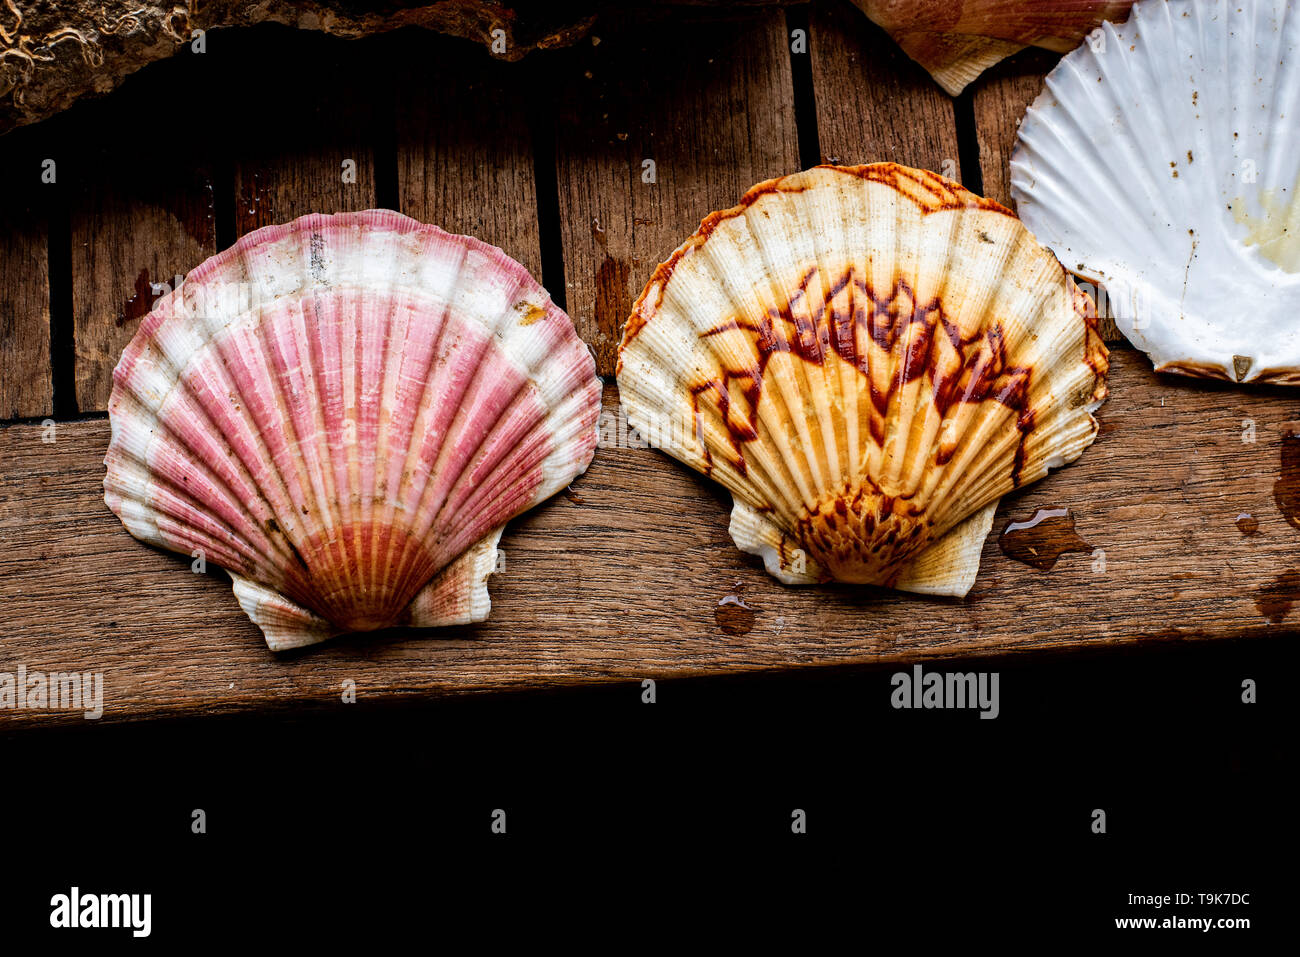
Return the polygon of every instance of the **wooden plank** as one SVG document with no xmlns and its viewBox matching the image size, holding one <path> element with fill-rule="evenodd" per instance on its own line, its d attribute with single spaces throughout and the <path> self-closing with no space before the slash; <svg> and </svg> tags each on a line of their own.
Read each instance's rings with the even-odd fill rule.
<svg viewBox="0 0 1300 957">
<path fill-rule="evenodd" d="M 156 551 L 133 540 L 102 503 L 100 483 L 109 427 L 103 420 L 60 425 L 55 443 L 43 444 L 39 425 L 0 426 L 0 603 L 0 672 L 78 670 L 104 673 L 106 721 L 165 715 L 340 706 L 342 681 L 353 680 L 361 704 L 481 691 L 829 665 L 884 665 L 939 658 L 1188 639 L 1252 637 L 1292 630 L 1300 623 L 1297 535 L 1274 503 L 1285 427 L 1295 416 L 1294 398 L 1283 390 L 1240 391 L 1153 374 L 1142 355 L 1120 349 L 1113 354 L 1112 397 L 1101 411 L 1102 434 L 1079 461 L 1003 501 L 975 587 L 966 600 L 939 600 L 850 586 L 784 588 L 734 547 L 727 536 L 728 502 L 718 488 L 653 449 L 604 447 L 574 489 L 511 523 L 503 541 L 506 569 L 492 580 L 493 616 L 483 625 L 434 633 L 355 636 L 282 657 L 271 654 L 218 576 L 192 574 L 188 558 Z M 1026 519 L 1040 508 L 1065 506 L 1077 517 L 1077 532 L 1095 552 L 1065 554 L 1049 572 L 1013 561 L 1000 551 L 996 537 L 1010 519 Z M 2 726 L 82 720 L 71 711 L 0 710 Z M 751 628 L 725 618 L 719 624 L 719 600 L 737 592 L 755 612 Z M 1237 528 L 1243 512 L 1257 524 L 1251 536 Z M 1243 419 L 1253 422 L 1255 442 L 1243 443 Z M 618 402 L 611 386 L 604 403 L 612 415 Z"/>
<path fill-rule="evenodd" d="M 1035 48 L 1028 48 L 985 72 L 971 88 L 982 175 L 985 195 L 1015 209 L 1010 186 L 1010 156 L 1014 149 L 1020 122 L 1026 110 L 1043 88 L 1043 79 L 1061 58 L 1059 54 Z M 1095 283 L 1084 286 L 1099 304 L 1099 330 L 1106 342 L 1113 343 L 1125 342 L 1110 313 L 1105 297 L 1100 295 Z"/>
<path fill-rule="evenodd" d="M 696 230 L 707 213 L 734 205 L 754 183 L 799 169 L 786 22 L 781 10 L 752 11 L 735 20 L 676 10 L 671 17 L 611 10 L 596 39 L 564 54 L 563 65 L 553 69 L 562 79 L 552 97 L 557 106 L 556 160 L 567 307 L 585 341 L 595 349 L 600 375 L 613 374 L 623 323 L 655 267 Z"/>
<path fill-rule="evenodd" d="M 156 298 L 156 283 L 174 284 L 174 279 L 215 252 L 215 234 L 211 228 L 210 172 L 199 163 L 179 170 L 175 156 L 138 178 L 111 174 L 117 165 L 105 154 L 104 167 L 111 175 L 90 181 L 72 219 L 72 260 L 77 408 L 82 412 L 105 410 L 112 387 L 112 371 L 122 351 Z"/>
<path fill-rule="evenodd" d="M 223 119 L 233 142 L 236 236 L 314 212 L 334 213 L 375 207 L 375 146 L 388 113 L 381 105 L 392 100 L 378 96 L 374 45 L 285 28 L 272 28 L 215 37 L 222 62 L 230 63 L 230 87 L 222 98 L 227 112 Z M 279 94 L 284 105 L 268 117 L 259 117 L 254 137 L 237 132 L 251 107 Z M 304 84 L 304 70 L 314 78 L 305 90 L 295 93 Z M 236 68 L 241 63 L 259 63 L 256 70 Z"/>
<path fill-rule="evenodd" d="M 449 231 L 471 235 L 499 247 L 526 266 L 536 279 L 543 279 L 532 140 L 528 112 L 528 66 L 497 61 L 485 50 L 448 38 L 419 34 L 395 39 L 405 44 L 393 60 L 405 65 L 395 78 L 398 124 L 397 143 L 398 180 L 401 211 L 422 221 L 433 223 Z"/>
<path fill-rule="evenodd" d="M 335 38 L 274 27 L 264 30 L 210 36 L 204 56 L 182 56 L 150 68 L 147 82 L 130 80 L 112 98 L 85 105 L 85 140 L 100 144 L 86 156 L 77 155 L 75 169 L 81 188 L 72 216 L 74 319 L 78 410 L 104 410 L 111 390 L 111 369 L 155 297 L 154 283 L 170 283 L 217 250 L 217 221 L 229 211 L 217 208 L 216 177 L 224 166 L 233 175 L 235 236 L 309 212 L 360 209 L 375 206 L 374 146 L 387 113 L 376 109 L 375 71 L 366 56 L 368 48 Z M 310 85 L 310 96 L 295 96 L 268 112 L 268 90 L 293 90 L 302 85 L 303 63 L 310 63 L 313 76 L 335 79 Z M 205 103 L 201 121 L 185 127 L 185 135 L 159 136 L 154 128 L 160 117 L 193 116 L 195 100 Z M 356 168 L 345 177 L 344 160 L 352 160 Z"/>
<path fill-rule="evenodd" d="M 846 0 L 835 0 L 810 7 L 809 43 L 820 148 L 823 162 L 851 165 L 887 161 L 929 169 L 960 181 L 961 172 L 953 102 L 922 68 L 903 53 L 889 36 Z"/>
<path fill-rule="evenodd" d="M 71 190 L 72 291 L 75 346 L 76 405 L 81 413 L 106 409 L 112 383 L 111 374 L 121 352 L 156 298 L 153 283 L 168 284 L 217 250 L 209 114 L 196 113 L 195 103 L 208 103 L 198 65 L 185 56 L 151 66 L 144 77 L 133 77 L 111 97 L 78 105 L 80 117 L 60 159 L 61 181 L 66 169 Z"/>
<path fill-rule="evenodd" d="M 53 412 L 53 387 L 50 351 L 50 295 L 48 261 L 47 203 L 42 209 L 37 198 L 58 188 L 56 184 L 41 183 L 41 158 L 26 148 L 6 152 L 0 175 L 12 187 L 0 209 L 0 419 L 47 416 Z"/>
<path fill-rule="evenodd" d="M 1015 145 L 1020 122 L 1027 108 L 1042 90 L 1044 78 L 1061 58 L 1059 54 L 1036 48 L 1027 48 L 987 71 L 973 84 L 971 90 L 985 195 L 1013 209 L 1015 205 L 1011 197 L 1009 159 Z"/>
</svg>

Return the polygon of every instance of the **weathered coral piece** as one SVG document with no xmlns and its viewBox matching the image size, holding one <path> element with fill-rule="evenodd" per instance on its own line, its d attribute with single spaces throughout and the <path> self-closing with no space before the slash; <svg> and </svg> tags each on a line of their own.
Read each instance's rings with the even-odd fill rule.
<svg viewBox="0 0 1300 957">
<path fill-rule="evenodd" d="M 921 64 L 946 91 L 955 96 L 984 71 L 1025 46 L 1036 46 L 1059 52 L 1069 51 L 1104 21 L 1123 21 L 1134 0 L 853 0 L 871 19 L 884 28 L 911 58 Z"/>
<path fill-rule="evenodd" d="M 1063 59 L 1024 118 L 1011 164 L 1013 194 L 1025 223 L 1073 272 L 1104 284 L 1117 325 L 1134 344 L 1148 353 L 1158 370 L 1234 381 L 1300 384 L 1300 126 L 1300 11 L 1285 0 L 1142 0 L 1126 25 L 1110 27 Z"/>
<path fill-rule="evenodd" d="M 353 38 L 415 25 L 476 41 L 502 59 L 516 60 L 531 50 L 567 44 L 586 34 L 595 20 L 596 8 L 582 3 L 513 3 L 508 0 L 428 0 L 406 3 L 389 0 L 211 0 L 165 3 L 149 0 L 127 3 L 111 0 L 0 0 L 0 133 L 65 109 L 81 96 L 111 90 L 128 75 L 191 44 L 195 31 L 273 22 Z"/>
<path fill-rule="evenodd" d="M 230 570 L 238 601 L 275 651 L 310 644 L 341 633 L 397 626 L 429 627 L 481 621 L 490 610 L 486 579 L 495 570 L 497 541 L 506 522 L 564 487 L 586 468 L 593 454 L 601 393 L 592 358 L 567 317 L 521 266 L 498 249 L 387 210 L 311 216 L 254 232 L 193 270 L 174 292 L 160 299 L 125 350 L 114 374 L 104 498 L 132 534 L 148 543 L 209 561 Z"/>
<path fill-rule="evenodd" d="M 83 0 L 0 0 L 0 133 L 65 109 L 82 96 L 107 92 L 144 65 L 170 56 L 193 42 L 196 31 L 273 22 L 348 37 L 358 37 L 414 25 L 473 40 L 501 59 L 516 60 L 532 50 L 571 44 L 588 33 L 606 5 L 597 0 L 527 3 L 510 0 L 428 0 L 408 4 L 389 0 L 206 0 L 202 3 L 102 2 Z M 1133 0 L 854 0 L 855 4 L 884 29 L 950 93 L 956 95 L 983 70 L 1029 44 L 1065 53 L 1105 19 L 1122 20 Z M 781 4 L 783 0 L 679 0 L 662 6 L 760 6 Z"/>
<path fill-rule="evenodd" d="M 632 310 L 620 349 L 618 384 L 629 421 L 647 440 L 728 488 L 735 501 L 729 532 L 741 550 L 762 556 L 769 572 L 789 585 L 833 579 L 943 595 L 964 595 L 973 583 L 998 498 L 1075 459 L 1098 433 L 1092 412 L 1106 397 L 1107 352 L 1097 333 L 1094 304 L 1008 210 L 933 173 L 878 163 L 852 168 L 825 166 L 757 185 L 732 209 L 713 213 L 655 274 Z"/>
</svg>

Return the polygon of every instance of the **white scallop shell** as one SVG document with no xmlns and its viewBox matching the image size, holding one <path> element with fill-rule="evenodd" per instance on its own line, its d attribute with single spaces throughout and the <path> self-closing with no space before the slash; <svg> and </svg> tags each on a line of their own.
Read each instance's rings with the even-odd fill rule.
<svg viewBox="0 0 1300 957">
<path fill-rule="evenodd" d="M 1108 25 L 1060 62 L 1024 118 L 1011 164 L 1013 194 L 1022 220 L 1074 273 L 1103 282 L 1117 326 L 1163 370 L 1238 381 L 1300 384 L 1300 120 L 1300 10 L 1282 0 L 1140 0 L 1125 25 Z"/>
</svg>

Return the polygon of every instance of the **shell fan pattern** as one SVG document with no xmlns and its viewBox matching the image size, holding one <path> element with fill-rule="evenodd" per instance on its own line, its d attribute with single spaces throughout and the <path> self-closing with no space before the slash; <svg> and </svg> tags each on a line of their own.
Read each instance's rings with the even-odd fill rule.
<svg viewBox="0 0 1300 957">
<path fill-rule="evenodd" d="M 664 451 L 724 485 L 735 498 L 729 531 L 741 550 L 762 556 L 768 571 L 788 585 L 835 579 L 951 596 L 969 591 L 999 497 L 1078 457 L 1098 434 L 1094 411 L 1106 395 L 1107 352 L 1097 333 L 1094 304 L 1008 210 L 932 173 L 886 163 L 852 168 L 825 166 L 756 185 L 733 209 L 713 213 L 655 274 L 632 310 L 620 348 L 617 384 L 630 424 Z"/>
<path fill-rule="evenodd" d="M 145 318 L 114 371 L 105 501 L 133 535 L 148 543 L 218 564 L 230 572 L 238 601 L 275 651 L 310 644 L 341 633 L 399 626 L 428 627 L 481 621 L 490 610 L 486 579 L 496 568 L 496 545 L 505 522 L 562 489 L 586 468 L 594 452 L 601 391 L 592 359 L 567 317 L 519 264 L 494 247 L 388 211 L 309 216 L 254 232 L 198 267 Z"/>
</svg>

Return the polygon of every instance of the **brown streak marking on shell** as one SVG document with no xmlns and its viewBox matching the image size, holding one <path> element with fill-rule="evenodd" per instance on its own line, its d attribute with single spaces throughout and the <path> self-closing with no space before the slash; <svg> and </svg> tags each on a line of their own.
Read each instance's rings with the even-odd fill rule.
<svg viewBox="0 0 1300 957">
<path fill-rule="evenodd" d="M 1077 286 L 1068 272 L 1062 267 L 1076 314 L 1083 320 L 1085 326 L 1084 341 L 1084 362 L 1095 374 L 1092 397 L 1095 402 L 1102 402 L 1108 394 L 1106 382 L 1109 369 L 1109 352 L 1100 334 L 1098 317 L 1094 301 L 1088 293 Z"/>
<path fill-rule="evenodd" d="M 1035 410 L 1029 407 L 1031 368 L 1008 366 L 1002 328 L 995 325 L 964 340 L 958 328 L 945 317 L 937 296 L 921 309 L 922 321 L 935 312 L 950 342 L 963 359 L 960 369 L 934 383 L 936 406 L 946 415 L 964 378 L 960 402 L 979 401 L 989 397 L 1017 412 L 1016 426 L 1020 434 L 1012 469 L 1013 486 L 1019 486 L 1026 453 L 1025 440 L 1036 424 Z M 992 200 L 978 196 L 936 174 L 886 163 L 860 167 L 819 166 L 888 185 L 920 207 L 923 215 L 958 208 L 976 208 L 1017 218 L 1011 211 Z M 805 191 L 809 186 L 786 186 L 784 177 L 756 185 L 734 209 L 709 214 L 696 234 L 680 246 L 657 270 L 637 301 L 625 328 L 618 366 L 620 373 L 622 352 L 661 306 L 665 288 L 682 257 L 705 243 L 723 220 L 744 214 L 748 207 L 768 193 Z M 848 287 L 847 325 L 834 307 L 820 343 L 833 343 L 842 359 L 869 376 L 865 361 L 856 357 L 856 340 L 846 356 L 847 331 L 861 326 L 855 291 L 863 291 L 874 306 L 867 321 L 870 335 L 883 349 L 893 345 L 900 331 L 896 312 L 882 341 L 881 302 L 862 281 Z M 1092 396 L 1099 401 L 1107 395 L 1108 353 L 1098 331 L 1095 305 L 1062 268 L 1076 313 L 1085 321 L 1084 361 L 1096 374 Z M 773 350 L 763 350 L 765 324 L 769 340 L 774 340 L 771 309 L 765 319 L 757 322 L 733 319 L 701 335 L 708 336 L 732 329 L 748 331 L 758 339 L 760 356 L 759 376 L 748 375 L 747 397 L 761 393 L 761 375 Z M 911 372 L 924 373 L 935 327 L 927 324 L 924 345 L 913 340 L 898 379 L 905 385 Z M 869 417 L 869 431 L 878 445 L 883 445 L 884 418 L 890 394 L 880 395 L 871 381 L 871 398 L 881 418 Z M 736 372 L 724 370 L 724 380 L 693 391 L 698 437 L 708 462 L 707 475 L 712 473 L 712 455 L 703 442 L 699 396 L 711 387 L 724 389 Z M 729 391 L 724 416 L 742 473 L 747 469 L 732 422 Z M 982 353 L 968 351 L 969 344 L 981 338 L 989 342 L 991 359 L 975 368 L 972 364 Z M 831 288 L 818 312 L 820 316 L 852 279 L 852 270 Z M 750 400 L 751 413 L 744 432 L 756 433 L 757 400 Z M 799 291 L 778 315 L 784 319 L 807 286 L 807 273 Z M 880 515 L 894 512 L 894 499 L 881 496 Z M 863 526 L 869 535 L 877 525 L 875 515 L 863 515 Z M 913 305 L 912 316 L 903 330 L 918 319 L 913 291 L 902 283 Z M 810 360 L 803 349 L 781 349 L 821 365 L 825 355 Z M 800 324 L 790 315 L 800 344 L 806 341 Z M 866 488 L 859 486 L 853 500 L 857 510 Z M 813 532 L 805 517 L 796 524 L 805 533 Z M 913 539 L 923 531 L 918 524 L 908 533 Z M 899 293 L 898 283 L 888 302 L 893 305 Z M 937 456 L 946 461 L 952 457 L 941 448 Z M 904 183 L 928 195 L 922 196 L 904 187 Z M 654 306 L 647 312 L 647 301 L 654 295 Z M 909 513 L 922 514 L 912 504 Z M 890 319 L 887 306 L 882 318 Z"/>
<path fill-rule="evenodd" d="M 698 392 L 693 392 L 692 399 L 694 410 L 694 417 L 696 440 L 703 452 L 705 460 L 704 474 L 711 477 L 714 466 L 712 454 L 705 440 L 703 425 L 703 416 L 699 409 Z"/>
<path fill-rule="evenodd" d="M 739 369 L 722 368 L 720 377 L 712 377 L 691 389 L 697 437 L 707 461 L 706 475 L 712 473 L 714 462 L 704 439 L 700 398 L 712 391 L 717 397 L 717 410 L 736 456 L 735 468 L 742 476 L 749 473 L 743 445 L 758 439 L 758 407 L 768 362 L 776 353 L 790 353 L 813 365 L 824 366 L 833 328 L 836 354 L 869 378 L 868 358 L 854 350 L 845 355 L 846 319 L 833 300 L 849 289 L 848 328 L 864 327 L 873 344 L 885 351 L 894 353 L 903 341 L 907 347 L 891 384 L 883 395 L 871 382 L 872 401 L 882 421 L 895 391 L 935 370 L 932 353 L 935 332 L 940 328 L 961 358 L 959 368 L 934 380 L 932 401 L 943 418 L 955 404 L 994 401 L 1015 413 L 1019 435 L 1011 470 L 1012 487 L 1019 487 L 1026 456 L 1026 439 L 1037 423 L 1030 401 L 1032 367 L 1010 364 L 1005 333 L 998 322 L 964 337 L 945 313 L 938 295 L 922 303 L 906 280 L 896 278 L 888 295 L 879 295 L 851 268 L 824 289 L 823 301 L 802 314 L 794 306 L 804 300 L 816 269 L 808 269 L 783 306 L 769 307 L 759 319 L 733 318 L 699 334 L 704 339 L 735 330 L 753 335 L 758 363 Z M 864 474 L 856 490 L 850 485 L 823 509 L 819 501 L 795 522 L 795 539 L 808 544 L 823 566 L 833 566 L 837 539 L 844 534 L 851 547 L 853 525 L 859 525 L 867 537 L 883 529 L 870 551 L 881 562 L 901 568 L 901 558 L 913 553 L 930 524 L 923 519 L 925 511 L 907 495 L 887 496 Z M 736 414 L 730 388 L 732 381 L 745 380 L 742 393 L 749 407 L 743 421 Z M 873 513 L 861 510 L 867 483 L 880 501 Z M 792 335 L 779 335 L 776 324 L 779 319 L 792 327 Z M 869 306 L 859 311 L 854 298 L 860 292 Z M 935 454 L 940 463 L 952 457 L 941 448 Z M 883 445 L 878 429 L 873 416 L 872 435 Z M 909 337 L 909 330 L 918 324 L 922 329 Z M 837 550 L 851 559 L 844 547 Z"/>
<path fill-rule="evenodd" d="M 1162 373 L 1179 374 L 1194 377 L 1210 379 L 1238 384 L 1238 381 L 1219 368 L 1214 366 L 1189 360 L 1172 362 L 1161 365 L 1155 371 Z M 1300 385 L 1300 368 L 1291 368 L 1281 367 L 1262 370 L 1244 384 L 1249 385 L 1267 384 L 1292 386 Z"/>
<path fill-rule="evenodd" d="M 721 377 L 711 378 L 691 388 L 697 438 L 706 455 L 706 474 L 712 474 L 713 458 L 704 442 L 700 397 L 712 391 L 717 397 L 718 411 L 736 456 L 736 469 L 743 475 L 749 474 L 742 444 L 758 439 L 758 407 L 767 365 L 776 353 L 790 353 L 813 365 L 824 366 L 826 349 L 824 331 L 844 325 L 831 300 L 848 287 L 862 292 L 872 305 L 865 318 L 867 334 L 880 349 L 890 353 L 911 327 L 919 324 L 923 330 L 909 341 L 896 378 L 883 393 L 869 376 L 867 357 L 854 350 L 847 358 L 840 347 L 835 353 L 868 378 L 871 398 L 882 424 L 874 416 L 869 424 L 874 441 L 883 446 L 883 420 L 894 392 L 923 376 L 930 367 L 934 331 L 941 326 L 963 360 L 959 370 L 934 382 L 934 403 L 941 416 L 946 416 L 954 403 L 979 403 L 991 398 L 1015 412 L 1021 437 L 1012 469 L 1013 484 L 1018 487 L 1025 454 L 1024 442 L 1036 419 L 1029 405 L 1031 368 L 1008 365 L 1003 329 L 996 324 L 965 338 L 946 317 L 938 295 L 921 306 L 908 282 L 897 278 L 889 296 L 878 296 L 851 266 L 840 279 L 828 286 L 821 304 L 804 316 L 795 313 L 793 304 L 803 298 L 817 270 L 809 269 L 783 306 L 770 307 L 759 320 L 733 318 L 699 334 L 704 339 L 732 331 L 744 331 L 754 336 L 758 357 L 757 366 L 738 369 L 723 368 Z M 746 380 L 742 392 L 749 407 L 742 424 L 737 422 L 730 391 L 732 381 Z M 777 335 L 776 326 L 778 318 L 793 327 L 793 336 Z M 982 351 L 969 348 L 980 341 L 988 344 L 991 356 L 981 364 Z M 861 323 L 861 316 L 850 314 L 855 328 Z M 898 308 L 900 301 L 911 304 L 909 311 Z"/>
<path fill-rule="evenodd" d="M 993 200 L 974 194 L 961 185 L 929 171 L 915 170 L 892 163 L 878 163 L 851 167 L 822 164 L 815 168 L 857 177 L 891 187 L 920 207 L 923 215 L 960 208 L 976 208 L 1017 218 L 1010 210 Z M 789 185 L 787 181 L 806 174 L 801 172 L 761 182 L 745 193 L 739 204 L 729 209 L 710 213 L 702 221 L 696 233 L 674 251 L 669 259 L 659 265 L 634 305 L 625 325 L 623 339 L 620 345 L 617 371 L 621 371 L 621 353 L 637 335 L 662 304 L 663 292 L 677 265 L 685 255 L 704 244 L 723 221 L 741 216 L 764 195 L 780 193 L 799 193 L 811 188 L 806 185 Z M 928 201 L 901 187 L 903 182 L 928 192 L 934 200 Z M 656 292 L 654 305 L 647 316 L 646 301 L 652 292 Z"/>
<path fill-rule="evenodd" d="M 1182 374 L 1187 376 L 1229 382 L 1236 382 L 1222 368 L 1205 363 L 1187 360 L 1166 363 L 1158 367 L 1156 371 L 1162 373 Z"/>
<path fill-rule="evenodd" d="M 1250 380 L 1251 383 L 1263 383 L 1294 386 L 1300 384 L 1300 368 L 1277 367 L 1263 370 Z"/>
</svg>

